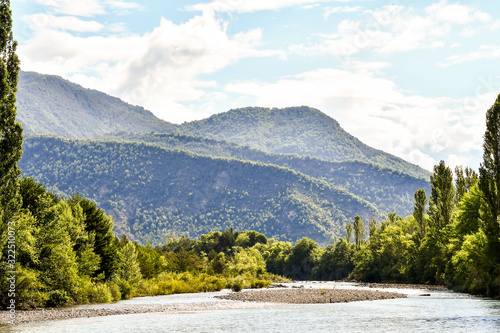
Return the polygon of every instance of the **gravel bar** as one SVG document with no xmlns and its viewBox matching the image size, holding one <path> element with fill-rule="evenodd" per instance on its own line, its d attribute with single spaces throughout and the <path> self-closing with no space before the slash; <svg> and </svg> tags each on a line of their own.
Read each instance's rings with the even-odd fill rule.
<svg viewBox="0 0 500 333">
<path fill-rule="evenodd" d="M 217 298 L 229 300 L 274 303 L 309 304 L 328 303 L 340 303 L 360 301 L 366 301 L 403 298 L 408 297 L 404 294 L 372 290 L 340 289 L 274 289 L 268 290 L 255 290 L 247 291 L 220 296 L 217 296 Z"/>
<path fill-rule="evenodd" d="M 118 308 L 79 308 L 43 309 L 20 311 L 16 311 L 16 318 L 15 323 L 18 324 L 32 322 L 63 320 L 77 318 L 83 318 L 98 317 L 116 315 L 124 315 L 150 313 L 163 313 L 167 314 L 178 313 L 186 313 L 198 311 L 241 309 L 249 309 L 264 308 L 270 306 L 266 304 L 245 303 L 241 302 L 236 303 L 232 302 L 209 302 L 205 303 L 186 304 L 184 303 L 176 304 L 153 304 L 149 305 L 141 304 L 122 306 Z M 0 325 L 7 325 L 9 320 L 9 315 L 8 311 L 0 311 Z"/>
</svg>

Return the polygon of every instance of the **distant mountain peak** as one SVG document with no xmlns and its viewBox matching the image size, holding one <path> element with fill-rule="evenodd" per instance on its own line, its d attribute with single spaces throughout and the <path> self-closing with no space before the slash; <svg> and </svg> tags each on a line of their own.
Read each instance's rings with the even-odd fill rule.
<svg viewBox="0 0 500 333">
<path fill-rule="evenodd" d="M 131 105 L 117 98 L 95 90 L 85 88 L 55 75 L 44 75 L 33 72 L 25 72 L 20 72 L 17 96 L 18 120 L 22 123 L 25 133 L 32 133 L 53 134 L 73 138 L 87 138 L 107 133 L 120 131 L 135 132 L 155 131 L 160 132 L 171 131 L 177 126 L 156 118 L 151 112 L 141 107 Z"/>
</svg>

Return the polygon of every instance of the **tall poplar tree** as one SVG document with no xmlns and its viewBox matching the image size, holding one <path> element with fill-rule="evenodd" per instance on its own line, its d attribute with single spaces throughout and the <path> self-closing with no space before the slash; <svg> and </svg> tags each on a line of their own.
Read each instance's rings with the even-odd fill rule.
<svg viewBox="0 0 500 333">
<path fill-rule="evenodd" d="M 493 106 L 486 112 L 486 130 L 483 139 L 483 161 L 479 169 L 480 177 L 479 186 L 484 195 L 495 221 L 499 214 L 500 208 L 500 95 L 499 95 Z"/>
<path fill-rule="evenodd" d="M 425 216 L 425 207 L 427 203 L 427 197 L 426 193 L 424 189 L 418 189 L 414 195 L 414 206 L 413 215 L 417 223 L 419 234 L 422 239 L 425 238 L 427 231 L 427 222 Z"/>
<path fill-rule="evenodd" d="M 439 165 L 434 166 L 434 173 L 430 176 L 431 186 L 431 194 L 429 202 L 429 206 L 430 226 L 434 232 L 440 233 L 442 229 L 451 223 L 452 214 L 455 208 L 455 189 L 453 183 L 453 175 L 451 169 L 445 165 L 444 161 L 440 161 Z"/>
<path fill-rule="evenodd" d="M 359 215 L 356 215 L 355 218 L 353 227 L 354 227 L 355 238 L 356 248 L 359 249 L 365 236 L 365 229 L 364 224 Z"/>
<path fill-rule="evenodd" d="M 489 257 L 495 258 L 500 262 L 500 242 L 499 238 L 500 234 L 500 227 L 498 221 L 498 217 L 500 213 L 500 94 L 493 106 L 486 112 L 486 130 L 483 139 L 483 161 L 479 169 L 479 187 L 484 196 L 490 211 L 489 217 L 485 219 L 485 232 L 488 238 L 489 248 Z"/>
<path fill-rule="evenodd" d="M 19 207 L 20 203 L 20 199 L 17 180 L 20 174 L 20 170 L 16 163 L 21 159 L 22 152 L 22 128 L 20 123 L 16 122 L 16 95 L 20 62 L 16 54 L 17 43 L 13 40 L 12 27 L 12 20 L 9 0 L 0 0 L 0 222 L 3 230 L 8 222 Z"/>
</svg>

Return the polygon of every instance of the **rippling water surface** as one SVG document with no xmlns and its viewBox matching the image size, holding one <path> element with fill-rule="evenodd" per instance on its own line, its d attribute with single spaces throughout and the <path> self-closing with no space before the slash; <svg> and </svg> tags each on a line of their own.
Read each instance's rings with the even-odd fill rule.
<svg viewBox="0 0 500 333">
<path fill-rule="evenodd" d="M 298 305 L 286 304 L 277 304 L 255 309 L 212 310 L 177 313 L 155 313 L 72 319 L 60 321 L 33 323 L 0 328 L 0 332 L 136 332 L 298 332 L 330 332 L 334 331 L 345 332 L 500 332 L 500 301 L 474 297 L 459 293 L 445 292 L 430 292 L 431 296 L 424 297 L 420 295 L 429 291 L 397 289 L 391 289 L 387 291 L 396 291 L 408 294 L 408 298 L 401 299 L 335 304 Z M 89 307 L 118 307 L 133 304 L 176 304 L 216 302 L 231 302 L 214 298 L 218 293 L 205 293 L 138 298 L 109 305 L 97 305 Z M 335 283 L 301 283 L 306 288 L 354 288 L 353 284 Z"/>
</svg>

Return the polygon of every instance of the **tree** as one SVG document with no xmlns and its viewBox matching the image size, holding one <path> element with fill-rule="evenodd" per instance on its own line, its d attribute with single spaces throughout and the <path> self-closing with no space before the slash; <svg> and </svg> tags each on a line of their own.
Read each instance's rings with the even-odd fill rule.
<svg viewBox="0 0 500 333">
<path fill-rule="evenodd" d="M 372 237 L 375 233 L 378 227 L 376 218 L 371 218 L 369 222 L 369 237 Z"/>
<path fill-rule="evenodd" d="M 450 224 L 453 212 L 455 208 L 455 200 L 454 202 L 455 190 L 453 184 L 453 178 L 451 169 L 446 166 L 444 161 L 440 161 L 439 165 L 434 166 L 434 173 L 430 176 L 431 186 L 431 196 L 429 202 L 429 211 L 431 226 L 433 230 L 438 232 L 448 225 Z"/>
<path fill-rule="evenodd" d="M 419 232 L 419 234 L 422 239 L 425 238 L 427 230 L 427 225 L 426 227 L 427 222 L 425 216 L 425 207 L 427 203 L 427 196 L 424 189 L 418 189 L 415 193 L 414 197 L 415 199 L 413 214 L 414 219 L 415 218 Z"/>
<path fill-rule="evenodd" d="M 346 240 L 349 245 L 351 243 L 352 231 L 352 225 L 349 221 L 346 225 Z"/>
<path fill-rule="evenodd" d="M 455 179 L 456 195 L 456 205 L 458 206 L 461 200 L 465 194 L 469 192 L 472 187 L 477 183 L 479 179 L 477 174 L 472 168 L 466 167 L 464 171 L 463 166 L 457 166 L 455 169 L 455 173 L 456 181 Z"/>
<path fill-rule="evenodd" d="M 94 276 L 104 273 L 106 279 L 110 279 L 117 268 L 116 258 L 118 249 L 116 247 L 114 243 L 113 226 L 113 220 L 105 214 L 103 210 L 99 208 L 91 201 L 76 195 L 70 199 L 70 202 L 78 205 L 82 208 L 84 219 L 85 231 L 95 235 L 94 251 L 100 258 L 100 264 L 99 269 L 95 271 Z"/>
<path fill-rule="evenodd" d="M 18 44 L 13 40 L 12 29 L 12 22 L 10 6 L 10 1 L 6 0 L 0 0 L 0 225 L 4 231 L 7 224 L 19 207 L 20 203 L 19 191 L 17 181 L 21 171 L 17 165 L 22 155 L 22 128 L 20 123 L 16 122 L 16 96 L 19 68 L 19 60 L 15 52 Z"/>
<path fill-rule="evenodd" d="M 365 236 L 365 229 L 364 224 L 361 219 L 359 215 L 356 215 L 355 218 L 353 228 L 354 226 L 355 238 L 356 248 L 359 249 Z"/>
<path fill-rule="evenodd" d="M 479 169 L 479 186 L 484 195 L 492 216 L 492 221 L 488 221 L 486 233 L 489 239 L 498 238 L 499 228 L 497 221 L 500 209 L 500 94 L 493 106 L 486 112 L 486 130 L 483 139 L 483 161 Z"/>
</svg>

